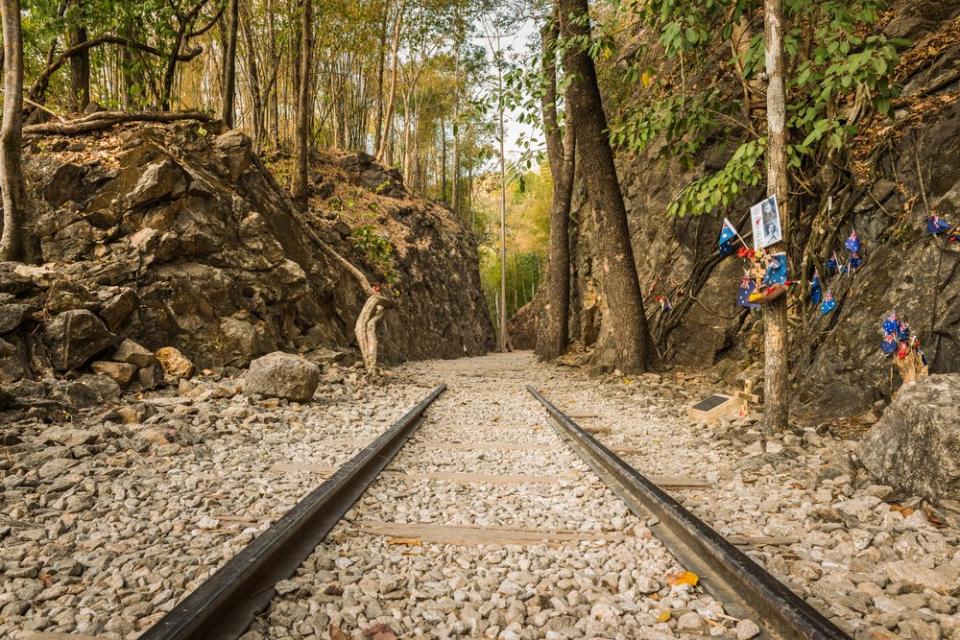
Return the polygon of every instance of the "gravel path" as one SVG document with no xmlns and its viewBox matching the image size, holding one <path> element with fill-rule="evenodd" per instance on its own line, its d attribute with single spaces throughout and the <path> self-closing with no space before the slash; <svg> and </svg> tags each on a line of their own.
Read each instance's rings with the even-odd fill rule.
<svg viewBox="0 0 960 640">
<path fill-rule="evenodd" d="M 526 356 L 504 355 L 467 360 L 413 364 L 400 369 L 400 379 L 428 385 L 445 380 L 450 388 L 429 410 L 427 420 L 383 474 L 282 591 L 246 639 L 369 637 L 388 631 L 398 637 L 575 638 L 658 638 L 714 636 L 736 637 L 736 623 L 713 598 L 675 579 L 684 570 L 654 536 L 555 434 L 542 407 L 524 390 L 524 383 L 549 381 L 556 371 L 534 366 Z M 485 527 L 484 537 L 502 528 L 570 532 L 594 539 L 525 544 L 459 544 L 421 539 L 398 524 L 411 525 Z M 466 483 L 404 476 L 431 473 L 461 473 L 523 476 L 515 483 Z M 752 637 L 753 622 L 743 621 L 740 637 Z M 372 534 L 369 523 L 391 523 Z M 491 442 L 510 446 L 483 447 Z"/>
<path fill-rule="evenodd" d="M 608 427 L 597 437 L 609 446 L 634 448 L 627 459 L 646 475 L 681 475 L 707 480 L 710 487 L 671 491 L 679 500 L 725 535 L 777 537 L 777 544 L 754 548 L 748 553 L 859 640 L 903 638 L 960 640 L 960 515 L 871 483 L 848 459 L 854 444 L 809 432 L 786 435 L 761 452 L 757 427 L 750 419 L 708 428 L 689 423 L 685 406 L 713 389 L 705 378 L 672 374 L 596 380 L 576 369 L 541 365 L 522 353 L 409 364 L 389 373 L 387 384 L 369 388 L 352 376 L 329 376 L 310 405 L 250 400 L 239 394 L 236 379 L 209 379 L 61 423 L 37 411 L 5 426 L 0 451 L 0 562 L 0 637 L 26 638 L 30 632 L 85 634 L 105 639 L 134 638 L 324 478 L 322 472 L 347 460 L 442 380 L 451 386 L 430 411 L 429 419 L 296 577 L 281 584 L 281 595 L 248 635 L 253 638 L 406 637 L 594 638 L 749 637 L 753 624 L 730 619 L 719 604 L 695 588 L 670 584 L 682 567 L 555 435 L 542 409 L 522 388 L 531 383 L 585 427 Z M 412 525 L 562 530 L 586 539 L 534 545 L 453 545 L 389 535 L 393 528 Z M 450 481 L 462 473 L 517 476 L 512 483 Z"/>
<path fill-rule="evenodd" d="M 0 587 L 0 638 L 24 636 L 31 631 L 89 634 L 107 638 L 135 638 L 322 480 L 316 473 L 276 466 L 307 462 L 333 468 L 349 459 L 423 395 L 416 387 L 399 385 L 382 390 L 358 389 L 339 384 L 324 385 L 310 406 L 267 400 L 256 403 L 239 394 L 236 380 L 219 382 L 202 382 L 184 396 L 161 395 L 120 409 L 95 412 L 70 425 L 47 425 L 42 418 L 26 419 L 5 427 L 4 436 L 23 441 L 4 450 L 0 462 L 3 493 L 0 514 L 0 559 L 3 571 Z"/>
</svg>

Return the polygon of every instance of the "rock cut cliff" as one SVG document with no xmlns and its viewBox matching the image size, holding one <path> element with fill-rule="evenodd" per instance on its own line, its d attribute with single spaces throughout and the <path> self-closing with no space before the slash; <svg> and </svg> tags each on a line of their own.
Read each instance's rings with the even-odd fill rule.
<svg viewBox="0 0 960 640">
<path fill-rule="evenodd" d="M 381 168 L 363 157 L 327 157 L 314 168 L 314 192 L 309 213 L 299 214 L 243 134 L 196 122 L 170 125 L 128 125 L 81 137 L 44 136 L 26 139 L 25 158 L 35 250 L 43 259 L 37 266 L 0 263 L 0 382 L 38 378 L 82 369 L 93 359 L 130 337 L 152 350 L 174 345 L 203 368 L 241 367 L 260 354 L 287 349 L 323 360 L 334 350 L 350 350 L 354 344 L 353 325 L 366 296 L 356 281 L 316 244 L 318 238 L 363 271 L 372 282 L 383 282 L 395 303 L 381 325 L 381 356 L 387 363 L 416 358 L 445 358 L 484 353 L 493 334 L 483 303 L 472 236 L 448 209 L 413 198 Z M 336 211 L 322 204 L 335 196 L 340 200 Z M 356 209 L 377 213 L 368 223 Z"/>
</svg>

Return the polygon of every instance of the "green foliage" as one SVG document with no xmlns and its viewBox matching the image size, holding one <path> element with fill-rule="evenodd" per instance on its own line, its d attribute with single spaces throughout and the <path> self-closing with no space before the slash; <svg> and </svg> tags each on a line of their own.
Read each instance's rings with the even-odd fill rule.
<svg viewBox="0 0 960 640">
<path fill-rule="evenodd" d="M 683 161 L 690 161 L 708 139 L 710 131 L 717 127 L 716 115 L 724 102 L 718 89 L 688 97 L 677 94 L 671 95 L 653 105 L 644 104 L 610 126 L 610 139 L 613 146 L 635 153 L 641 153 L 655 140 L 661 136 L 672 142 L 661 149 L 661 155 L 677 156 Z"/>
<path fill-rule="evenodd" d="M 394 248 L 389 239 L 379 234 L 374 226 L 369 224 L 354 227 L 351 232 L 351 241 L 357 249 L 365 258 L 368 263 L 377 267 L 385 276 L 388 282 L 392 282 L 395 278 L 395 267 L 393 258 Z"/>
<path fill-rule="evenodd" d="M 666 77 L 658 78 L 647 56 L 636 54 L 624 70 L 612 69 L 608 71 L 640 88 L 640 103 L 611 118 L 611 140 L 621 149 L 635 154 L 647 150 L 655 140 L 662 143 L 657 153 L 689 163 L 711 138 L 741 139 L 745 142 L 723 168 L 686 186 L 667 210 L 672 215 L 701 215 L 731 206 L 744 190 L 761 184 L 762 125 L 745 120 L 728 94 L 732 73 L 741 73 L 740 83 L 753 84 L 764 67 L 763 33 L 756 23 L 763 17 L 759 0 L 624 0 L 618 3 L 620 22 L 638 22 L 659 32 L 663 53 L 675 61 L 673 70 L 661 71 Z M 825 160 L 825 156 L 844 148 L 858 133 L 857 122 L 871 113 L 890 115 L 891 101 L 899 92 L 893 81 L 900 42 L 869 33 L 885 3 L 881 0 L 786 0 L 784 41 L 789 139 L 791 170 L 809 178 Z M 738 50 L 728 40 L 752 20 L 755 31 L 748 45 Z M 724 48 L 731 50 L 729 62 L 718 73 L 711 58 Z M 699 82 L 687 82 L 686 77 L 699 77 Z"/>
<path fill-rule="evenodd" d="M 668 207 L 668 214 L 674 216 L 697 215 L 729 207 L 742 193 L 744 189 L 760 185 L 763 177 L 758 163 L 764 154 L 766 139 L 761 138 L 748 141 L 742 144 L 723 168 L 716 172 L 702 177 L 684 188 Z"/>
</svg>

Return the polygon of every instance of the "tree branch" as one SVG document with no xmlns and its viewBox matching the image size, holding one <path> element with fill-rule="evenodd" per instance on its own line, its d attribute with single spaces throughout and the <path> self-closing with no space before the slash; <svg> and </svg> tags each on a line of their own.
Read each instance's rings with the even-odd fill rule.
<svg viewBox="0 0 960 640">
<path fill-rule="evenodd" d="M 106 44 L 115 44 L 147 53 L 159 57 L 166 57 L 165 53 L 155 47 L 124 37 L 111 34 L 106 34 L 80 43 L 65 50 L 50 64 L 46 68 L 35 81 L 29 93 L 31 99 L 38 102 L 42 101 L 47 85 L 51 76 L 72 57 L 92 48 Z M 177 61 L 189 61 L 200 55 L 203 51 L 202 47 L 177 54 Z"/>
<path fill-rule="evenodd" d="M 77 135 L 107 129 L 118 124 L 133 122 L 153 122 L 166 123 L 185 120 L 194 120 L 202 122 L 214 121 L 214 117 L 206 113 L 194 111 L 174 112 L 150 112 L 132 113 L 107 111 L 97 112 L 86 117 L 64 122 L 51 122 L 25 126 L 23 130 L 23 135 Z"/>
</svg>

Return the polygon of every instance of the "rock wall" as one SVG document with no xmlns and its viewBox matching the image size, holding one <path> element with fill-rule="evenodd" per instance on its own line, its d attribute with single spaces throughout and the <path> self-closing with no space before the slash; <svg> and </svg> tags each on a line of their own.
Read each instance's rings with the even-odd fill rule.
<svg viewBox="0 0 960 640">
<path fill-rule="evenodd" d="M 912 320 L 936 372 L 960 371 L 960 247 L 936 242 L 923 231 L 928 207 L 954 223 L 960 222 L 960 31 L 957 27 L 960 1 L 894 2 L 883 29 L 888 36 L 908 39 L 912 43 L 903 53 L 903 98 L 896 112 L 889 144 L 872 159 L 875 171 L 866 184 L 858 184 L 851 196 L 836 202 L 839 234 L 857 229 L 865 246 L 864 268 L 835 291 L 840 306 L 826 319 L 798 298 L 793 308 L 794 383 L 797 387 L 797 416 L 810 421 L 862 412 L 878 401 L 887 401 L 899 382 L 892 377 L 890 362 L 879 351 L 879 325 L 885 313 L 893 309 Z M 735 255 L 721 261 L 715 249 L 721 217 L 668 218 L 666 210 L 669 203 L 686 183 L 723 166 L 738 142 L 715 139 L 705 147 L 693 169 L 657 156 L 656 143 L 640 156 L 619 155 L 618 164 L 636 258 L 648 312 L 666 364 L 738 370 L 762 359 L 762 314 L 745 312 L 734 304 L 743 268 Z M 587 349 L 589 362 L 602 368 L 611 362 L 602 288 L 598 276 L 597 246 L 592 214 L 581 191 L 575 195 L 572 265 L 573 280 L 571 326 L 576 349 Z M 748 230 L 747 209 L 762 193 L 747 193 L 725 214 Z M 666 295 L 674 311 L 665 314 L 655 296 Z M 826 239 L 840 249 L 846 235 Z M 799 270 L 799 256 L 794 254 L 793 274 Z"/>
<path fill-rule="evenodd" d="M 309 214 L 297 214 L 272 174 L 251 151 L 249 139 L 237 132 L 192 123 L 167 126 L 127 126 L 85 137 L 38 137 L 26 141 L 25 166 L 40 267 L 0 263 L 0 383 L 80 369 L 95 355 L 130 337 L 153 350 L 171 344 L 204 368 L 241 367 L 258 355 L 279 349 L 300 351 L 321 360 L 332 349 L 351 349 L 353 325 L 365 298 L 358 284 L 310 239 L 317 236 L 367 273 L 371 281 L 383 280 L 357 243 L 355 230 L 340 214 L 334 220 L 313 205 Z M 362 179 L 384 171 L 369 163 L 338 172 L 331 186 L 318 179 L 318 190 L 355 194 L 341 209 L 378 206 L 383 225 L 396 230 L 387 288 L 397 304 L 386 315 L 381 336 L 384 361 L 482 354 L 493 338 L 483 302 L 472 238 L 449 210 L 407 197 L 401 184 L 374 194 Z"/>
</svg>

